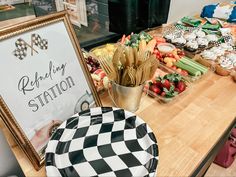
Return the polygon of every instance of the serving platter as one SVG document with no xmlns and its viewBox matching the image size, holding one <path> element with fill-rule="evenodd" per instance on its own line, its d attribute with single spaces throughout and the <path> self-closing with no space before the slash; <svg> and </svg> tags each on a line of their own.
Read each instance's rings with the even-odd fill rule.
<svg viewBox="0 0 236 177">
<path fill-rule="evenodd" d="M 139 117 L 132 113 L 120 108 L 104 107 L 97 107 L 79 113 L 78 116 L 71 117 L 61 124 L 52 136 L 48 144 L 46 151 L 46 170 L 47 176 L 115 176 L 119 177 L 144 176 L 155 176 L 158 162 L 158 146 L 155 136 L 149 126 Z"/>
</svg>

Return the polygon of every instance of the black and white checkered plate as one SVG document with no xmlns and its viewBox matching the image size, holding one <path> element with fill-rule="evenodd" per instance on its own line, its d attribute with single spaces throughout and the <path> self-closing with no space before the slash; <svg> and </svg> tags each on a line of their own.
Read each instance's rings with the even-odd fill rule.
<svg viewBox="0 0 236 177">
<path fill-rule="evenodd" d="M 97 107 L 80 113 L 77 117 L 70 118 L 61 124 L 51 138 L 46 149 L 46 168 L 47 176 L 74 176 L 81 176 L 86 177 L 101 176 L 108 177 L 112 176 L 123 177 L 132 177 L 153 176 L 155 175 L 158 162 L 158 148 L 155 136 L 149 126 L 141 119 L 134 114 L 125 110 L 119 108 L 103 107 Z"/>
</svg>

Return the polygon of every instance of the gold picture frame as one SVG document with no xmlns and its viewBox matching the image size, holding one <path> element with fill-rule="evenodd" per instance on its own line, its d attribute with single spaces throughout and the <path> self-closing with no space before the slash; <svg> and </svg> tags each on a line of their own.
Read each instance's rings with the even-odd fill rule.
<svg viewBox="0 0 236 177">
<path fill-rule="evenodd" d="M 51 15 L 41 17 L 9 27 L 0 30 L 0 51 L 1 55 L 0 64 L 1 75 L 0 78 L 1 82 L 0 93 L 0 114 L 5 124 L 19 145 L 32 163 L 36 170 L 40 169 L 44 163 L 44 152 L 41 151 L 48 140 L 49 134 L 41 141 L 46 131 L 51 131 L 63 121 L 65 117 L 73 115 L 78 107 L 78 111 L 84 107 L 81 98 L 86 99 L 87 106 L 101 106 L 101 102 L 95 88 L 82 54 L 78 40 L 66 12 L 62 11 Z M 37 127 L 41 129 L 34 132 Z M 60 117 L 55 121 L 54 117 Z M 71 105 L 76 106 L 71 109 Z M 53 82 L 54 86 L 50 86 Z"/>
</svg>

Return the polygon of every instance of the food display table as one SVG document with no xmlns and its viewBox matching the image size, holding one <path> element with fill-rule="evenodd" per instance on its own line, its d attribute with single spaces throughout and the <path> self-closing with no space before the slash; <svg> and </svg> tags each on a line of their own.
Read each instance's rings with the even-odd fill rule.
<svg viewBox="0 0 236 177">
<path fill-rule="evenodd" d="M 140 107 L 136 114 L 146 121 L 154 132 L 158 141 L 159 153 L 159 162 L 157 170 L 157 176 L 202 176 L 213 160 L 217 152 L 225 141 L 231 129 L 236 122 L 236 111 L 235 107 L 236 103 L 236 85 L 230 77 L 225 77 L 219 76 L 210 72 L 204 78 L 194 83 L 188 93 L 182 96 L 173 102 L 166 104 L 161 104 L 148 96 L 144 95 L 143 96 Z M 46 176 L 45 169 L 44 167 L 38 171 L 35 171 L 29 160 L 28 160 L 23 152 L 15 142 L 9 131 L 0 123 L 1 126 L 13 152 L 15 155 L 26 177 L 29 176 Z M 102 94 L 100 96 L 104 106 L 112 106 L 111 101 L 108 95 Z"/>
</svg>

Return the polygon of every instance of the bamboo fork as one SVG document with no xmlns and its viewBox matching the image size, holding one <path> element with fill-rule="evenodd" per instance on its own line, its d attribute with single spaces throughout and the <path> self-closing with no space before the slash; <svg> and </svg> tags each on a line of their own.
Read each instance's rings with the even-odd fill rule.
<svg viewBox="0 0 236 177">
<path fill-rule="evenodd" d="M 128 80 L 129 75 L 128 77 L 128 69 L 126 69 L 128 68 L 124 69 L 121 81 L 121 85 L 125 86 L 128 85 L 129 81 Z"/>
<path fill-rule="evenodd" d="M 117 77 L 117 74 L 111 62 L 104 58 L 100 58 L 99 61 L 100 64 L 102 68 L 110 80 L 115 81 L 116 81 Z"/>
<path fill-rule="evenodd" d="M 120 81 L 120 75 L 119 68 L 121 63 L 120 62 L 121 55 L 123 55 L 123 49 L 121 45 L 118 45 L 118 46 L 113 56 L 112 61 L 113 67 L 116 73 L 117 77 L 116 81 L 117 81 L 118 84 Z"/>
<path fill-rule="evenodd" d="M 130 79 L 130 83 L 133 87 L 135 85 L 136 81 L 135 74 L 136 76 L 136 70 L 132 67 L 128 67 L 128 75 Z"/>
<path fill-rule="evenodd" d="M 151 65 L 149 77 L 150 79 L 154 74 L 159 65 L 159 59 L 158 61 L 154 55 L 152 55 L 150 59 L 151 61 Z"/>
<path fill-rule="evenodd" d="M 136 82 L 136 86 L 139 86 L 141 82 L 142 76 L 142 71 L 143 71 L 142 67 L 138 67 L 136 73 L 135 78 Z"/>
</svg>

